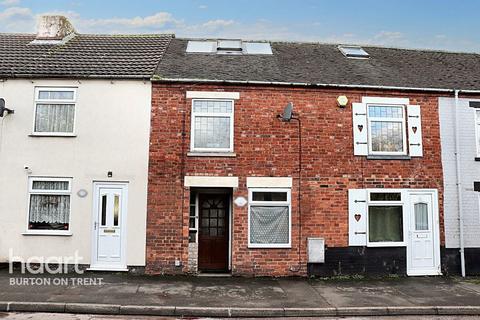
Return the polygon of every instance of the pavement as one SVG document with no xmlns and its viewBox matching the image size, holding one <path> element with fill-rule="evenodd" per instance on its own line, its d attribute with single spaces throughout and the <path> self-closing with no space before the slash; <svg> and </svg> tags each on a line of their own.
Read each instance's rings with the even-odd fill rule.
<svg viewBox="0 0 480 320">
<path fill-rule="evenodd" d="M 480 315 L 480 278 L 417 277 L 413 278 L 398 277 L 371 279 L 340 277 L 329 279 L 216 277 L 156 276 L 133 275 L 122 273 L 93 273 L 62 275 L 9 274 L 7 270 L 0 270 L 0 312 L 46 312 L 84 314 L 181 316 L 202 317 L 243 317 L 368 316 L 405 315 Z"/>
<path fill-rule="evenodd" d="M 117 315 L 98 315 L 54 313 L 0 313 L 0 319 L 4 320 L 168 320 L 181 319 L 181 318 L 154 316 L 139 316 Z M 467 320 L 479 320 L 480 316 L 440 316 L 388 316 L 387 320 L 458 320 L 462 319 Z M 378 320 L 385 319 L 386 317 L 371 316 L 373 317 L 327 317 L 317 318 L 315 319 L 328 320 Z M 315 318 L 288 317 L 290 318 L 272 318 L 276 320 L 282 319 L 289 320 L 311 320 Z M 256 318 L 236 318 L 243 320 L 253 320 Z M 202 318 L 207 320 L 212 318 Z M 266 320 L 270 318 L 262 318 Z"/>
</svg>

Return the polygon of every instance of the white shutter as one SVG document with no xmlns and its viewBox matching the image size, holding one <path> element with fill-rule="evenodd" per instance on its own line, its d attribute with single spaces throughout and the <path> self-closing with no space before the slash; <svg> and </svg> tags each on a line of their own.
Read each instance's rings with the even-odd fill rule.
<svg viewBox="0 0 480 320">
<path fill-rule="evenodd" d="M 352 103 L 353 128 L 354 155 L 368 155 L 367 117 L 366 113 L 367 111 L 366 104 L 360 103 Z"/>
<path fill-rule="evenodd" d="M 423 155 L 422 131 L 421 124 L 421 113 L 419 105 L 408 105 L 407 107 L 408 125 L 409 153 L 411 157 L 422 157 Z"/>
<path fill-rule="evenodd" d="M 363 189 L 348 189 L 349 207 L 348 209 L 349 213 L 349 246 L 367 246 L 367 223 L 366 225 L 367 217 L 367 190 Z"/>
</svg>

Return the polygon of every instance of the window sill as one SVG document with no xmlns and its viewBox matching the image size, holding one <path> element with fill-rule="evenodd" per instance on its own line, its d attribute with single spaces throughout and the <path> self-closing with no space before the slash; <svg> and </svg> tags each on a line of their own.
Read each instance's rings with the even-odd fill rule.
<svg viewBox="0 0 480 320">
<path fill-rule="evenodd" d="M 411 156 L 405 155 L 368 155 L 367 158 L 369 160 L 411 160 Z"/>
<path fill-rule="evenodd" d="M 73 234 L 72 232 L 68 231 L 45 231 L 39 232 L 27 231 L 22 233 L 23 236 L 72 236 Z"/>
<path fill-rule="evenodd" d="M 249 247 L 247 248 L 252 249 L 290 249 L 292 248 L 290 244 L 286 245 L 255 245 L 251 244 L 247 246 Z"/>
<path fill-rule="evenodd" d="M 51 137 L 68 138 L 73 138 L 78 136 L 75 134 L 45 134 L 33 133 L 28 135 L 30 137 Z"/>
<path fill-rule="evenodd" d="M 405 242 L 380 242 L 376 243 L 367 243 L 367 247 L 405 247 L 407 246 Z"/>
<path fill-rule="evenodd" d="M 236 153 L 232 152 L 188 152 L 187 155 L 189 157 L 236 157 Z"/>
</svg>

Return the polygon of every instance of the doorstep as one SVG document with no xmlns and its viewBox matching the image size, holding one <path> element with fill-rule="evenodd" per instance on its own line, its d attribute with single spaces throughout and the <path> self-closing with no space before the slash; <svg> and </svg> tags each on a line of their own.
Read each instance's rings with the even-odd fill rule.
<svg viewBox="0 0 480 320">
<path fill-rule="evenodd" d="M 204 272 L 200 272 L 196 275 L 199 277 L 211 277 L 220 278 L 224 277 L 225 278 L 232 277 L 232 274 L 228 272 L 224 273 L 218 273 L 211 272 L 213 273 Z"/>
<path fill-rule="evenodd" d="M 108 266 L 97 265 L 95 266 L 91 266 L 85 270 L 90 271 L 101 271 L 118 272 L 127 272 L 130 270 L 126 267 Z"/>
</svg>

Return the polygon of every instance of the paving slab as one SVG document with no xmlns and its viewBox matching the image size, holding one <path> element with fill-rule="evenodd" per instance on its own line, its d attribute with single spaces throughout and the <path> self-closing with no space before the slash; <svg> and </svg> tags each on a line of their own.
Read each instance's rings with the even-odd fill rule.
<svg viewBox="0 0 480 320">
<path fill-rule="evenodd" d="M 311 281 L 312 286 L 324 300 L 328 302 L 331 306 L 342 307 L 371 307 L 394 306 L 414 306 L 415 304 L 407 299 L 407 297 L 401 295 L 397 289 L 388 282 L 374 280 L 372 281 L 342 281 L 338 282 L 329 280 L 327 281 Z"/>
</svg>

